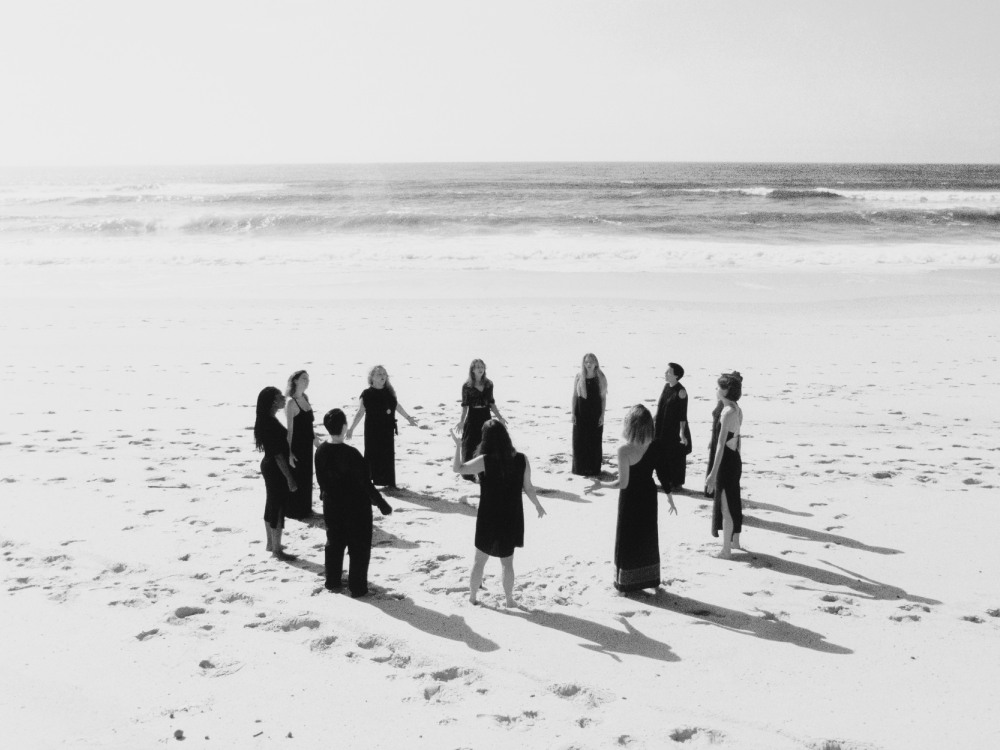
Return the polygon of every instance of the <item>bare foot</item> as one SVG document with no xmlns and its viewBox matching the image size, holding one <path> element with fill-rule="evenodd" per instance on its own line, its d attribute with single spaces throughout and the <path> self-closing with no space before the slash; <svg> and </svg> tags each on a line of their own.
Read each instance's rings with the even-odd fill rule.
<svg viewBox="0 0 1000 750">
<path fill-rule="evenodd" d="M 721 551 L 713 556 L 718 559 L 730 560 L 732 559 L 732 555 L 730 551 Z"/>
<path fill-rule="evenodd" d="M 280 549 L 273 552 L 273 556 L 277 559 L 283 561 L 292 561 L 298 559 L 296 555 L 288 553 Z"/>
<path fill-rule="evenodd" d="M 469 602 L 473 605 L 478 605 L 479 603 L 475 594 L 471 594 L 469 598 Z"/>
</svg>

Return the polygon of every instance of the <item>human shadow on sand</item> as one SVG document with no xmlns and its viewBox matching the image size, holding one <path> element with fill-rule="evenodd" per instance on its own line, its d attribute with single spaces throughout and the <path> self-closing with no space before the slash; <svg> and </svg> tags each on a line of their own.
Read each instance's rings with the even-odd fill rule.
<svg viewBox="0 0 1000 750">
<path fill-rule="evenodd" d="M 814 530 L 799 526 L 766 520 L 751 516 L 744 515 L 743 524 L 747 526 L 785 534 L 796 539 L 836 544 L 840 546 L 886 555 L 902 554 L 902 550 L 884 547 L 872 546 L 850 538 L 834 534 Z"/>
<path fill-rule="evenodd" d="M 767 511 L 774 512 L 803 517 L 813 517 L 814 514 L 802 511 L 795 511 L 773 504 L 748 499 L 744 501 L 744 510 L 748 509 L 752 510 L 757 509 Z"/>
<path fill-rule="evenodd" d="M 372 547 L 390 547 L 398 549 L 414 549 L 419 548 L 420 544 L 405 540 L 383 529 L 377 523 L 373 525 L 373 536 Z M 312 516 L 302 522 L 311 527 L 325 531 L 326 525 L 323 516 Z"/>
<path fill-rule="evenodd" d="M 519 617 L 531 623 L 561 631 L 588 642 L 578 644 L 583 648 L 599 653 L 606 654 L 616 661 L 621 661 L 619 655 L 635 655 L 666 662 L 680 662 L 680 657 L 675 654 L 668 645 L 647 636 L 639 631 L 624 617 L 618 618 L 625 627 L 624 631 L 567 614 L 540 610 L 500 609 L 506 614 Z"/>
<path fill-rule="evenodd" d="M 459 514 L 473 517 L 477 516 L 477 509 L 464 503 L 447 501 L 436 496 L 400 488 L 384 493 L 390 498 L 402 500 L 427 509 L 446 514 Z"/>
<path fill-rule="evenodd" d="M 580 495 L 566 491 L 546 488 L 535 486 L 536 494 L 544 498 L 551 498 L 563 500 L 576 503 L 590 504 L 591 501 L 580 497 Z"/>
<path fill-rule="evenodd" d="M 821 562 L 846 573 L 846 575 L 761 553 L 750 553 L 749 565 L 753 567 L 771 569 L 784 574 L 805 578 L 827 586 L 839 586 L 852 589 L 860 595 L 875 600 L 905 600 L 910 602 L 931 605 L 942 604 L 937 600 L 911 594 L 898 587 L 879 582 L 823 560 Z"/>
<path fill-rule="evenodd" d="M 659 588 L 653 597 L 643 596 L 642 603 L 695 618 L 724 629 L 749 635 L 766 640 L 783 642 L 817 651 L 834 654 L 850 654 L 854 653 L 851 649 L 828 642 L 822 634 L 783 621 L 769 619 L 703 602 L 669 592 Z"/>
<path fill-rule="evenodd" d="M 394 598 L 374 598 L 361 600 L 382 611 L 384 614 L 407 623 L 416 629 L 432 635 L 464 643 L 471 649 L 481 652 L 492 652 L 500 648 L 497 643 L 476 633 L 466 622 L 464 618 L 458 615 L 449 615 L 418 605 L 409 598 L 398 599 Z"/>
</svg>

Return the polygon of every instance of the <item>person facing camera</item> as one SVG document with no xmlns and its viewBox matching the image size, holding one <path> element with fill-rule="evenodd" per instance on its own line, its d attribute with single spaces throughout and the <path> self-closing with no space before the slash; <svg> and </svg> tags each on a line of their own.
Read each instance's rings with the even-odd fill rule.
<svg viewBox="0 0 1000 750">
<path fill-rule="evenodd" d="M 393 511 L 372 483 L 368 467 L 360 451 L 345 443 L 348 419 L 343 411 L 335 408 L 325 414 L 323 423 L 330 436 L 317 450 L 315 456 L 316 477 L 320 488 L 327 538 L 325 549 L 326 589 L 338 592 L 342 587 L 343 560 L 345 547 L 350 557 L 348 585 L 352 597 L 365 596 L 368 592 L 367 577 L 371 551 L 373 520 L 372 506 L 377 506 L 384 516 Z"/>
</svg>

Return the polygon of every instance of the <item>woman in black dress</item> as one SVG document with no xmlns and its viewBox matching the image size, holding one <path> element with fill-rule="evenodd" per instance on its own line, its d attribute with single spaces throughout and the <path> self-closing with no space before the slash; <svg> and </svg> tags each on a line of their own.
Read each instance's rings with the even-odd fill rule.
<svg viewBox="0 0 1000 750">
<path fill-rule="evenodd" d="M 581 371 L 576 375 L 572 400 L 573 429 L 572 442 L 573 450 L 572 473 L 584 476 L 601 475 L 603 425 L 607 392 L 607 380 L 594 353 L 587 353 L 582 360 Z"/>
<path fill-rule="evenodd" d="M 495 404 L 492 381 L 486 377 L 486 366 L 482 359 L 474 359 L 470 365 L 468 377 L 462 388 L 462 414 L 456 429 L 462 434 L 462 460 L 467 461 L 472 458 L 481 440 L 482 428 L 489 419 L 491 413 L 506 426 L 506 422 Z M 463 474 L 463 478 L 470 481 L 477 481 L 474 474 Z"/>
<path fill-rule="evenodd" d="M 723 533 L 723 547 L 718 556 L 725 559 L 731 558 L 732 549 L 741 549 L 740 538 L 743 518 L 740 483 L 742 472 L 741 445 L 742 410 L 736 403 L 742 396 L 742 377 L 738 371 L 720 375 L 718 382 L 717 397 L 723 404 L 713 466 L 707 479 L 707 489 L 714 493 L 712 535 L 717 538 L 720 528 Z"/>
<path fill-rule="evenodd" d="M 626 592 L 659 587 L 661 580 L 658 529 L 658 507 L 657 490 L 652 476 L 655 471 L 669 503 L 669 513 L 676 515 L 677 511 L 670 490 L 670 478 L 662 445 L 653 439 L 654 424 L 651 414 L 644 405 L 635 405 L 625 417 L 623 435 L 625 442 L 618 448 L 619 480 L 602 486 L 619 487 L 619 497 L 614 556 L 615 572 L 614 585 L 617 590 Z"/>
<path fill-rule="evenodd" d="M 281 560 L 295 559 L 283 551 L 281 540 L 286 506 L 292 493 L 298 488 L 288 462 L 287 430 L 276 418 L 276 413 L 285 406 L 285 399 L 280 390 L 274 387 L 266 387 L 258 395 L 254 428 L 255 447 L 265 454 L 259 467 L 267 489 L 264 516 L 267 542 L 266 549 Z"/>
<path fill-rule="evenodd" d="M 369 371 L 367 379 L 369 387 L 362 392 L 358 411 L 346 435 L 348 440 L 352 438 L 353 431 L 364 416 L 364 457 L 370 469 L 372 484 L 392 488 L 396 486 L 394 458 L 394 438 L 398 431 L 395 417 L 396 411 L 407 419 L 411 426 L 416 426 L 416 421 L 410 417 L 398 402 L 395 391 L 389 380 L 388 373 L 382 365 L 376 365 Z"/>
<path fill-rule="evenodd" d="M 679 382 L 685 373 L 683 367 L 675 363 L 669 363 L 664 375 L 666 383 L 659 399 L 654 425 L 654 437 L 663 445 L 672 485 L 671 489 L 675 491 L 682 488 L 686 479 L 686 464 L 687 456 L 691 451 L 691 437 L 687 419 L 688 399 L 686 390 Z"/>
<path fill-rule="evenodd" d="M 526 457 L 516 451 L 504 425 L 500 420 L 491 419 L 481 429 L 481 441 L 473 459 L 462 462 L 464 438 L 456 429 L 451 432 L 456 447 L 453 468 L 458 473 L 480 474 L 480 500 L 477 514 L 475 538 L 476 553 L 470 576 L 470 603 L 476 604 L 486 562 L 489 556 L 500 557 L 502 568 L 502 581 L 507 607 L 517 606 L 513 596 L 514 579 L 513 556 L 516 547 L 523 547 L 524 523 L 522 492 L 526 493 L 536 509 L 539 519 L 546 514 L 538 499 L 531 481 L 530 466 Z"/>
<path fill-rule="evenodd" d="M 298 370 L 289 377 L 287 387 L 286 422 L 288 429 L 289 462 L 299 488 L 293 494 L 285 511 L 287 517 L 302 520 L 312 516 L 313 464 L 313 449 L 319 441 L 314 434 L 313 422 L 314 414 L 306 392 L 309 385 L 309 376 L 305 370 Z"/>
<path fill-rule="evenodd" d="M 709 455 L 705 473 L 706 478 L 704 495 L 707 497 L 714 497 L 714 491 L 709 491 L 708 486 L 708 479 L 715 461 L 716 449 L 720 427 L 721 414 L 724 407 L 724 403 L 720 399 L 712 412 L 712 431 L 709 446 Z"/>
</svg>

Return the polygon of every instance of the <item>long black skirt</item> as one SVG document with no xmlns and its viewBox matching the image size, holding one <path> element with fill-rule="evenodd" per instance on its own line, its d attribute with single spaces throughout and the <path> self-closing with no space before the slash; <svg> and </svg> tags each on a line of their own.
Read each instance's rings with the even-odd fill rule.
<svg viewBox="0 0 1000 750">
<path fill-rule="evenodd" d="M 614 555 L 615 573 L 614 585 L 617 590 L 625 592 L 658 587 L 660 583 L 660 559 L 658 542 L 657 501 L 655 488 L 630 487 L 620 491 Z"/>
<path fill-rule="evenodd" d="M 490 418 L 490 408 L 470 408 L 462 433 L 462 457 L 463 463 L 473 458 L 482 438 L 482 427 Z M 463 475 L 464 479 L 470 480 L 475 479 L 474 475 Z"/>
<path fill-rule="evenodd" d="M 713 507 L 712 530 L 713 537 L 717 537 L 719 531 L 723 528 L 722 495 L 724 491 L 728 508 L 733 521 L 733 534 L 742 533 L 743 511 L 740 490 L 740 481 L 742 473 L 742 461 L 739 453 L 726 446 L 721 461 L 716 484 Z"/>
<path fill-rule="evenodd" d="M 572 442 L 573 449 L 572 466 L 572 473 L 584 476 L 595 476 L 601 474 L 603 426 L 597 423 L 583 424 L 579 422 L 573 425 Z"/>
<path fill-rule="evenodd" d="M 375 421 L 366 419 L 364 439 L 364 456 L 369 467 L 372 483 L 376 485 L 394 487 L 396 483 L 394 457 L 394 423 L 384 420 Z"/>
</svg>

